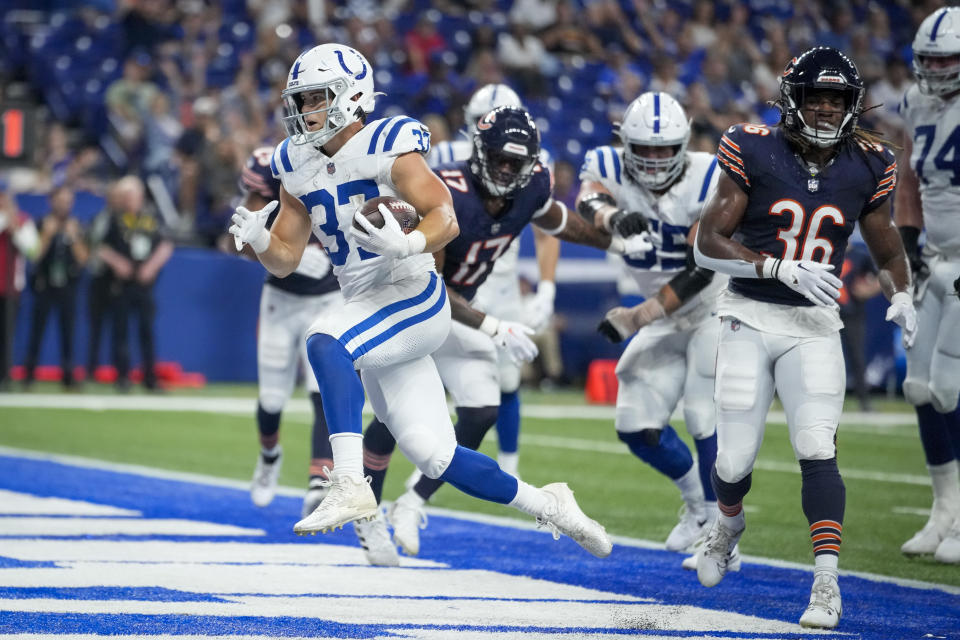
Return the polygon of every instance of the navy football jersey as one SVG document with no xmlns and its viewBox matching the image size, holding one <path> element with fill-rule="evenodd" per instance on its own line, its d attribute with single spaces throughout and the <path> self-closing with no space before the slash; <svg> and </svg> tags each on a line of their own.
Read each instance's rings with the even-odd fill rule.
<svg viewBox="0 0 960 640">
<path fill-rule="evenodd" d="M 720 165 L 749 197 L 747 208 L 733 238 L 755 252 L 786 260 L 811 260 L 834 265 L 834 275 L 840 276 L 848 239 L 859 216 L 881 206 L 892 195 L 896 182 L 896 161 L 891 151 L 880 145 L 868 145 L 849 139 L 841 143 L 837 154 L 829 164 L 814 175 L 789 144 L 780 128 L 742 123 L 728 129 L 721 138 L 717 155 Z M 776 279 L 731 278 L 729 286 L 731 290 L 752 299 L 786 305 L 811 306 L 811 302 Z"/>
<path fill-rule="evenodd" d="M 545 213 L 553 201 L 550 170 L 538 163 L 530 182 L 506 202 L 505 209 L 495 217 L 485 210 L 480 183 L 468 169 L 468 160 L 438 165 L 433 171 L 449 186 L 460 231 L 459 236 L 445 246 L 443 277 L 448 286 L 469 300 L 473 299 L 477 289 L 487 278 L 493 265 L 532 219 Z"/>
<path fill-rule="evenodd" d="M 329 260 L 315 235 L 311 234 L 311 238 L 301 262 L 296 271 L 284 278 L 278 278 L 268 272 L 264 282 L 280 289 L 298 295 L 322 295 L 338 289 L 339 286 L 330 266 Z M 239 181 L 239 186 L 244 193 L 250 192 L 255 193 L 268 201 L 279 200 L 281 182 L 273 176 L 269 162 L 274 152 L 274 147 L 261 147 L 254 150 L 244 166 Z M 279 206 L 268 219 L 267 228 L 271 227 L 279 211 Z"/>
</svg>

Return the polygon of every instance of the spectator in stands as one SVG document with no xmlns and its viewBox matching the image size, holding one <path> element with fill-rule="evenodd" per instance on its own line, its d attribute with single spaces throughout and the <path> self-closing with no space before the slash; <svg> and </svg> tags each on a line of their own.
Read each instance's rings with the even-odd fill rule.
<svg viewBox="0 0 960 640">
<path fill-rule="evenodd" d="M 541 40 L 531 33 L 525 22 L 513 22 L 508 30 L 499 34 L 497 46 L 497 58 L 508 75 L 515 80 L 520 91 L 530 97 L 542 97 L 546 95 L 547 87 L 546 80 L 547 74 L 554 70 L 555 65 L 551 65 L 552 57 L 548 55 Z"/>
<path fill-rule="evenodd" d="M 677 79 L 677 69 L 676 64 L 672 57 L 665 55 L 656 55 L 653 60 L 652 64 L 653 68 L 648 89 L 652 91 L 667 93 L 675 97 L 680 103 L 685 102 L 686 92 L 686 87 Z"/>
<path fill-rule="evenodd" d="M 870 107 L 876 104 L 877 108 L 864 114 L 875 123 L 875 127 L 883 133 L 885 138 L 891 140 L 900 140 L 903 130 L 903 120 L 899 112 L 900 101 L 911 82 L 910 73 L 905 62 L 899 55 L 894 54 L 887 59 L 884 76 L 877 82 L 869 87 L 865 106 Z"/>
<path fill-rule="evenodd" d="M 553 25 L 557 19 L 557 0 L 515 0 L 510 9 L 509 18 L 511 23 L 524 23 L 533 33 L 541 33 Z"/>
<path fill-rule="evenodd" d="M 565 57 L 580 55 L 595 60 L 600 59 L 603 55 L 603 47 L 599 38 L 589 31 L 583 23 L 573 3 L 569 0 L 561 0 L 557 5 L 557 21 L 541 35 L 544 45 L 548 51 Z"/>
<path fill-rule="evenodd" d="M 105 99 L 110 121 L 115 130 L 124 149 L 131 157 L 131 161 L 135 161 L 140 152 L 143 141 L 145 122 L 148 116 L 152 102 L 158 90 L 157 86 L 149 80 L 151 60 L 149 55 L 143 50 L 131 55 L 124 63 L 123 75 L 107 88 Z"/>
<path fill-rule="evenodd" d="M 50 211 L 43 219 L 41 224 L 39 245 L 30 283 L 34 295 L 31 328 L 25 364 L 24 384 L 28 386 L 32 384 L 41 344 L 50 312 L 56 307 L 59 317 L 62 382 L 67 389 L 75 386 L 72 372 L 73 354 L 73 338 L 78 280 L 88 256 L 88 250 L 79 221 L 71 215 L 74 202 L 74 193 L 70 187 L 64 185 L 56 188 L 50 195 Z"/>
<path fill-rule="evenodd" d="M 9 386 L 9 374 L 12 361 L 12 351 L 19 296 L 25 284 L 25 258 L 32 258 L 35 254 L 39 241 L 36 227 L 31 218 L 20 210 L 6 180 L 0 177 L 0 392 Z"/>
<path fill-rule="evenodd" d="M 418 20 L 413 30 L 406 35 L 405 40 L 408 59 L 408 69 L 413 73 L 427 73 L 431 55 L 441 53 L 447 49 L 447 45 L 443 36 L 438 32 L 435 24 L 425 13 Z"/>
<path fill-rule="evenodd" d="M 155 360 L 153 329 L 155 310 L 153 287 L 160 270 L 172 254 L 173 246 L 164 236 L 157 218 L 144 205 L 144 185 L 138 177 L 128 175 L 118 181 L 114 195 L 119 211 L 110 217 L 107 232 L 98 254 L 111 270 L 114 278 L 117 295 L 113 329 L 113 348 L 118 390 L 129 390 L 129 375 L 130 362 L 127 330 L 130 313 L 138 315 L 140 349 L 142 358 L 143 382 L 147 389 L 156 390 L 157 382 L 154 368 Z"/>
</svg>

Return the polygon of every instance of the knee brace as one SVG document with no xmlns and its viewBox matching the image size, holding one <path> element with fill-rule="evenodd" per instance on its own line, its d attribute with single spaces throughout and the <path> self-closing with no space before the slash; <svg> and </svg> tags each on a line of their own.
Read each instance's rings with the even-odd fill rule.
<svg viewBox="0 0 960 640">
<path fill-rule="evenodd" d="M 926 404 L 930 404 L 932 400 L 929 386 L 927 380 L 907 377 L 903 384 L 903 391 L 905 399 L 911 404 L 918 407 Z"/>
<path fill-rule="evenodd" d="M 436 479 L 442 475 L 450 463 L 456 450 L 457 444 L 452 430 L 439 436 L 437 431 L 417 425 L 407 428 L 397 439 L 397 444 L 406 457 L 414 463 L 427 477 Z"/>
<path fill-rule="evenodd" d="M 264 411 L 271 414 L 280 414 L 284 408 L 288 398 L 287 394 L 284 391 L 276 389 L 261 389 L 259 393 L 259 406 Z"/>
<path fill-rule="evenodd" d="M 936 410 L 945 414 L 951 413 L 957 409 L 960 396 L 956 382 L 951 382 L 935 380 L 931 380 L 929 392 L 930 396 L 930 400 Z"/>
<path fill-rule="evenodd" d="M 692 468 L 693 462 L 692 454 L 684 442 L 680 440 L 673 428 L 667 425 L 661 430 L 655 429 L 646 429 L 636 432 L 626 433 L 618 432 L 618 437 L 627 444 L 630 449 L 636 456 L 672 479 L 680 478 Z"/>
<path fill-rule="evenodd" d="M 727 482 L 721 479 L 715 466 L 711 474 L 711 481 L 714 491 L 719 502 L 724 505 L 732 506 L 740 503 L 751 488 L 753 474 L 749 473 L 741 479 L 735 482 Z"/>
</svg>

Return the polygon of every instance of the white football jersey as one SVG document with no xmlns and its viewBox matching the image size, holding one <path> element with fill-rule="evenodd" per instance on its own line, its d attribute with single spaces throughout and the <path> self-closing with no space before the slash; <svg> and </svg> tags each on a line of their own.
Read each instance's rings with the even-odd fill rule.
<svg viewBox="0 0 960 640">
<path fill-rule="evenodd" d="M 900 107 L 913 145 L 910 164 L 917 174 L 921 199 L 927 247 L 937 253 L 954 258 L 960 257 L 960 142 L 960 100 L 955 98 L 946 101 L 939 97 L 923 95 L 915 84 L 905 92 Z"/>
<path fill-rule="evenodd" d="M 429 132 L 420 122 L 410 117 L 397 116 L 370 122 L 351 138 L 331 158 L 310 144 L 294 145 L 287 139 L 277 146 L 271 160 L 272 173 L 280 179 L 285 190 L 303 203 L 310 215 L 313 232 L 320 240 L 330 259 L 344 296 L 348 300 L 371 288 L 435 269 L 434 257 L 426 252 L 402 259 L 393 259 L 366 251 L 353 241 L 350 231 L 355 213 L 365 201 L 378 196 L 397 196 L 391 176 L 392 166 L 397 157 L 408 152 L 426 153 L 430 150 Z"/>
<path fill-rule="evenodd" d="M 700 152 L 687 152 L 687 166 L 681 177 L 664 193 L 658 196 L 631 180 L 623 171 L 623 151 L 621 147 L 601 146 L 587 152 L 580 173 L 580 180 L 599 182 L 611 193 L 618 206 L 628 211 L 638 211 L 648 219 L 654 248 L 644 254 L 624 255 L 623 259 L 642 296 L 646 298 L 653 296 L 679 272 L 686 267 L 687 236 L 692 225 L 698 221 L 703 206 L 715 188 L 719 175 L 715 154 Z M 684 305 L 675 315 L 682 315 L 690 311 L 703 300 L 713 303 L 719 290 L 725 286 L 727 279 L 717 274 L 706 288 Z"/>
</svg>

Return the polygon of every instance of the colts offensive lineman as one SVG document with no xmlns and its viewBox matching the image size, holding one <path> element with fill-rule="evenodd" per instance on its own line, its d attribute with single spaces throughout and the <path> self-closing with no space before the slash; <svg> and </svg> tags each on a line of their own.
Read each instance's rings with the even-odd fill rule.
<svg viewBox="0 0 960 640">
<path fill-rule="evenodd" d="M 559 241 L 535 226 L 533 230 L 540 278 L 536 293 L 525 306 L 522 298 L 517 273 L 520 243 L 514 241 L 494 264 L 492 270 L 478 291 L 474 301 L 474 306 L 505 320 L 525 323 L 538 332 L 547 327 L 554 309 L 556 267 L 559 256 Z M 496 423 L 499 449 L 498 462 L 502 469 L 517 476 L 519 456 L 520 402 L 519 393 L 521 367 L 501 349 L 498 353 L 501 395 Z M 464 109 L 466 129 L 463 140 L 443 141 L 434 147 L 428 157 L 428 162 L 433 169 L 440 164 L 469 160 L 473 153 L 477 124 L 480 118 L 496 107 L 505 106 L 523 107 L 520 98 L 511 88 L 503 84 L 487 84 L 475 92 Z M 540 163 L 552 173 L 553 168 L 550 154 L 541 146 Z"/>
<path fill-rule="evenodd" d="M 694 248 L 698 265 L 733 276 L 716 304 L 722 321 L 716 365 L 716 387 L 718 452 L 712 478 L 720 512 L 697 556 L 698 580 L 707 587 L 718 584 L 730 567 L 733 549 L 746 527 L 742 502 L 751 485 L 752 471 L 763 437 L 766 416 L 775 390 L 784 406 L 791 442 L 802 472 L 802 507 L 808 521 L 815 561 L 814 581 L 808 606 L 799 621 L 802 627 L 835 628 L 842 611 L 837 575 L 846 492 L 837 464 L 835 440 L 845 393 L 844 363 L 839 336 L 840 321 L 837 302 L 842 282 L 830 272 L 841 267 L 848 239 L 856 222 L 879 268 L 879 279 L 891 303 L 886 318 L 900 324 L 909 343 L 916 329 L 909 269 L 900 239 L 890 218 L 890 196 L 897 182 L 894 154 L 857 126 L 865 89 L 856 66 L 845 55 L 830 47 L 815 47 L 790 62 L 780 80 L 781 126 L 738 125 L 725 131 L 717 155 L 722 171 L 715 193 L 704 208 Z"/>
<path fill-rule="evenodd" d="M 924 19 L 913 42 L 914 68 L 919 83 L 907 90 L 899 107 L 907 126 L 903 153 L 910 163 L 901 168 L 901 183 L 896 192 L 895 218 L 913 268 L 919 328 L 917 342 L 907 350 L 907 374 L 903 386 L 905 398 L 916 407 L 920 434 L 933 489 L 933 505 L 928 523 L 900 548 L 907 555 L 932 554 L 938 562 L 960 563 L 960 413 L 960 302 L 951 290 L 960 266 L 960 129 L 960 8 L 945 6 Z M 921 228 L 927 231 L 922 254 L 917 247 Z"/>
<path fill-rule="evenodd" d="M 255 505 L 264 507 L 274 499 L 282 461 L 282 449 L 278 442 L 281 412 L 289 399 L 296 381 L 300 362 L 303 366 L 305 382 L 314 409 L 310 482 L 301 515 L 306 516 L 316 508 L 327 490 L 320 483 L 327 478 L 323 468 L 333 466 L 328 433 L 318 386 L 311 371 L 306 370 L 308 362 L 305 347 L 306 330 L 316 317 L 342 303 L 339 287 L 331 269 L 331 264 L 318 241 L 312 241 L 305 247 L 302 259 L 294 272 L 283 279 L 267 273 L 261 295 L 257 351 L 259 398 L 257 410 L 257 424 L 261 446 L 251 486 L 251 498 Z M 279 198 L 280 182 L 271 174 L 270 161 L 274 147 L 262 147 L 253 151 L 241 174 L 240 185 L 245 194 L 242 205 L 251 209 L 260 209 Z M 268 228 L 274 223 L 275 214 L 266 220 Z"/>
<path fill-rule="evenodd" d="M 321 315 L 308 330 L 307 351 L 323 400 L 335 466 L 329 475 L 330 491 L 315 511 L 293 526 L 301 534 L 327 531 L 352 521 L 376 518 L 379 505 L 363 476 L 361 420 L 365 389 L 377 416 L 388 425 L 402 451 L 427 477 L 444 479 L 470 495 L 512 506 L 536 517 L 541 524 L 568 535 L 596 556 L 608 556 L 613 546 L 603 527 L 583 514 L 564 482 L 537 489 L 503 472 L 491 458 L 457 445 L 440 379 L 430 354 L 442 345 L 450 330 L 450 305 L 432 255 L 459 234 L 448 188 L 427 166 L 422 156 L 429 150 L 429 133 L 417 120 L 401 116 L 365 123 L 374 106 L 373 70 L 359 51 L 331 42 L 302 53 L 291 68 L 283 97 L 288 114 L 283 120 L 289 136 L 277 148 L 270 162 L 273 173 L 281 179 L 280 210 L 271 231 L 264 228 L 275 202 L 256 212 L 238 206 L 230 232 L 253 248 L 264 265 L 275 275 L 286 276 L 298 265 L 312 230 L 321 240 L 334 267 L 346 303 L 334 312 Z M 364 200 L 382 195 L 394 195 L 408 201 L 422 215 L 418 228 L 406 235 L 385 206 L 383 228 L 377 228 L 358 212 Z"/>
<path fill-rule="evenodd" d="M 523 229 L 531 222 L 558 238 L 620 253 L 648 250 L 651 246 L 645 237 L 638 236 L 625 240 L 595 228 L 552 198 L 552 182 L 548 169 L 539 162 L 539 133 L 530 115 L 523 108 L 506 106 L 494 109 L 479 121 L 471 160 L 440 165 L 434 170 L 450 188 L 461 234 L 434 255 L 450 294 L 454 322 L 448 340 L 433 354 L 440 376 L 456 407 L 458 421 L 455 427 L 458 444 L 476 450 L 496 418 L 500 392 L 497 351 L 504 353 L 516 364 L 534 358 L 537 346 L 524 334 L 533 332 L 525 326 L 480 311 L 471 304 L 483 282 Z M 394 528 L 394 541 L 410 556 L 419 552 L 419 529 L 425 520 L 424 503 L 444 484 L 442 479 L 421 478 L 392 505 L 389 518 Z M 364 434 L 365 451 L 374 452 L 385 464 L 393 450 L 393 441 L 383 424 L 374 421 Z M 376 490 L 381 489 L 384 470 L 369 470 Z"/>
<path fill-rule="evenodd" d="M 655 248 L 643 255 L 623 258 L 645 301 L 634 308 L 618 307 L 608 312 L 598 330 L 615 343 L 634 336 L 618 362 L 617 434 L 636 456 L 673 480 L 683 496 L 685 511 L 665 542 L 667 550 L 680 551 L 689 548 L 716 514 L 716 499 L 709 481 L 716 454 L 715 409 L 713 398 L 716 346 L 719 326 L 714 313 L 714 300 L 726 280 L 694 264 L 692 242 L 701 208 L 717 181 L 717 158 L 711 154 L 685 151 L 691 133 L 685 111 L 670 95 L 649 91 L 636 99 L 627 107 L 619 131 L 623 148 L 600 147 L 587 152 L 580 176 L 582 181 L 577 209 L 599 224 L 625 211 L 643 213 L 647 219 Z M 668 422 L 682 395 L 684 402 L 684 421 L 697 447 L 699 465 Z"/>
</svg>

